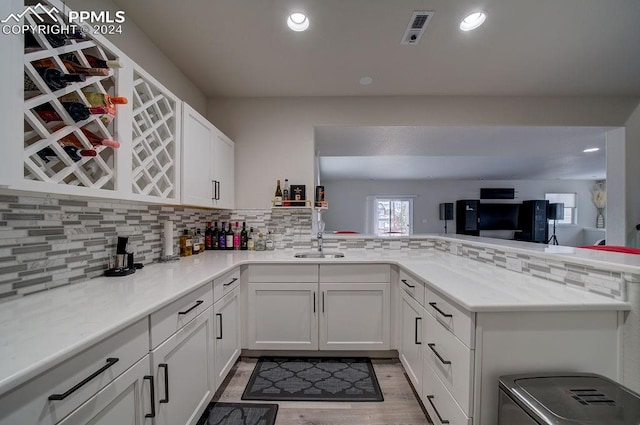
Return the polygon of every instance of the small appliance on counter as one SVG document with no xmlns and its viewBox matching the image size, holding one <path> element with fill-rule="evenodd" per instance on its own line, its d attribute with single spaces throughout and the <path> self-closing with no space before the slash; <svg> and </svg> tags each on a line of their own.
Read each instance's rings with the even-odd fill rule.
<svg viewBox="0 0 640 425">
<path fill-rule="evenodd" d="M 498 425 L 640 425 L 640 395 L 605 377 L 596 374 L 567 372 L 569 373 L 543 373 L 500 376 L 499 381 L 499 414 Z"/>
<path fill-rule="evenodd" d="M 110 267 L 105 272 L 105 276 L 113 277 L 126 276 L 135 273 L 135 270 L 143 268 L 142 263 L 134 263 L 134 254 L 131 252 L 127 252 L 128 237 L 118 237 L 115 260 L 115 265 L 110 263 Z"/>
</svg>

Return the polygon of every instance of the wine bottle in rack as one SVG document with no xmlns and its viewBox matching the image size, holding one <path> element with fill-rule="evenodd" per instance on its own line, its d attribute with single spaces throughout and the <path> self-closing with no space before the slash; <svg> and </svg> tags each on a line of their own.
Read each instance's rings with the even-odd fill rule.
<svg viewBox="0 0 640 425">
<path fill-rule="evenodd" d="M 63 146 L 63 149 L 72 160 L 76 162 L 81 160 L 84 157 L 93 157 L 97 156 L 97 151 L 90 149 L 81 149 L 75 146 Z M 45 162 L 50 162 L 50 157 L 56 157 L 58 156 L 52 147 L 47 147 L 42 149 L 37 153 L 40 158 Z"/>
<path fill-rule="evenodd" d="M 58 69 L 46 67 L 36 67 L 36 70 L 41 76 L 46 85 L 53 91 L 61 89 L 67 86 L 71 82 L 82 82 L 86 80 L 86 76 L 82 74 L 65 74 L 58 70 Z M 38 89 L 35 85 L 27 87 L 27 80 L 25 80 L 25 92 L 34 87 Z"/>
<path fill-rule="evenodd" d="M 118 60 L 107 60 L 101 59 L 95 56 L 83 53 L 87 61 L 91 67 L 96 68 L 102 68 L 106 69 L 111 68 L 122 68 L 123 66 L 122 62 Z M 72 53 L 62 54 L 61 57 L 62 59 L 67 60 L 74 62 L 80 63 L 76 55 Z"/>
<path fill-rule="evenodd" d="M 109 76 L 109 70 L 100 68 L 90 68 L 84 67 L 77 63 L 66 60 L 62 60 L 63 64 L 69 73 L 75 73 L 92 76 Z M 37 60 L 32 62 L 34 67 L 57 68 L 56 64 L 53 60 L 48 58 Z"/>
<path fill-rule="evenodd" d="M 93 114 L 101 115 L 109 113 L 105 107 L 87 107 L 81 103 L 73 102 L 61 102 L 62 105 L 73 119 L 76 122 L 88 119 Z M 39 116 L 46 122 L 63 121 L 59 114 L 47 103 L 36 108 L 35 109 Z"/>
<path fill-rule="evenodd" d="M 113 148 L 120 148 L 120 143 L 114 140 L 106 139 L 94 133 L 83 127 L 80 129 L 84 135 L 93 146 L 107 146 Z M 73 132 L 59 139 L 62 141 L 78 147 L 85 147 Z M 63 125 L 57 125 L 53 127 L 54 132 L 66 127 Z"/>
</svg>

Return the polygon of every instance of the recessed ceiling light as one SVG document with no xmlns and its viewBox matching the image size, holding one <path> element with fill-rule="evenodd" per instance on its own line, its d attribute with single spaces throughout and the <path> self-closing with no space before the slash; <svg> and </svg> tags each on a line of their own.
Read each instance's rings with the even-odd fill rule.
<svg viewBox="0 0 640 425">
<path fill-rule="evenodd" d="M 369 85 L 373 82 L 373 78 L 368 76 L 363 76 L 359 81 L 360 84 L 363 85 Z"/>
<path fill-rule="evenodd" d="M 588 148 L 583 150 L 584 154 L 585 153 L 595 152 L 600 150 L 600 148 L 596 147 L 592 147 L 594 148 Z"/>
<path fill-rule="evenodd" d="M 483 24 L 486 19 L 486 13 L 482 12 L 474 12 L 463 19 L 460 25 L 460 30 L 465 31 L 469 31 L 477 28 Z"/>
<path fill-rule="evenodd" d="M 302 13 L 296 12 L 289 15 L 287 19 L 287 24 L 290 29 L 297 32 L 305 31 L 309 26 L 309 20 L 307 16 Z"/>
</svg>

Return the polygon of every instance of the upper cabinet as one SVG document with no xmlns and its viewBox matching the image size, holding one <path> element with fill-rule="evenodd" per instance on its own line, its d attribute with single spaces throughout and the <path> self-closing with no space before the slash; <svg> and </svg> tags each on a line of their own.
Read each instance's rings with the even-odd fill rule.
<svg viewBox="0 0 640 425">
<path fill-rule="evenodd" d="M 182 165 L 181 196 L 182 204 L 195 206 L 217 208 L 232 209 L 234 205 L 234 192 L 235 188 L 234 167 L 235 148 L 234 143 L 205 118 L 187 104 L 183 102 L 182 143 Z"/>
<path fill-rule="evenodd" d="M 0 122 L 6 141 L 0 161 L 0 186 L 19 190 L 167 203 L 180 203 L 181 149 L 181 101 L 104 37 L 85 24 L 75 24 L 78 33 L 53 34 L 40 31 L 3 35 L 0 39 L 0 51 L 7 60 L 1 65 L 3 72 Z M 9 19 L 16 19 L 16 25 L 47 26 L 63 26 L 69 29 L 68 10 L 59 0 L 40 1 L 37 7 L 27 7 L 21 0 L 11 0 L 2 4 L 0 12 Z"/>
</svg>

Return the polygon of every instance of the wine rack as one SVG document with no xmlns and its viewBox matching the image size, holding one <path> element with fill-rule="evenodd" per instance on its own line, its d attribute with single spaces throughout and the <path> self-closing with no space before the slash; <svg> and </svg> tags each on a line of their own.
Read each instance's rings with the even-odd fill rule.
<svg viewBox="0 0 640 425">
<path fill-rule="evenodd" d="M 93 38 L 67 39 L 63 45 L 52 44 L 52 40 L 44 34 L 36 32 L 30 35 L 29 47 L 25 45 L 24 64 L 24 117 L 23 180 L 112 191 L 116 189 L 116 153 L 114 148 L 91 142 L 88 133 L 98 139 L 118 140 L 116 128 L 117 117 L 111 121 L 108 115 L 90 115 L 83 120 L 73 115 L 63 106 L 62 97 L 70 95 L 86 106 L 90 105 L 83 91 L 116 95 L 118 70 L 106 71 L 107 75 L 87 76 L 85 81 L 74 82 L 57 89 L 50 87 L 42 74 L 42 63 L 46 63 L 48 68 L 54 68 L 64 75 L 70 73 L 62 58 L 72 56 L 81 67 L 92 68 L 87 57 L 93 57 L 105 60 L 119 59 L 118 55 Z M 50 15 L 31 13 L 24 14 L 24 24 L 37 25 L 46 22 L 59 24 L 68 23 L 65 15 L 54 12 L 55 20 Z M 70 146 L 70 139 L 76 146 Z M 47 111 L 48 115 L 43 116 L 43 111 Z M 78 152 L 86 154 L 79 157 Z"/>
</svg>

